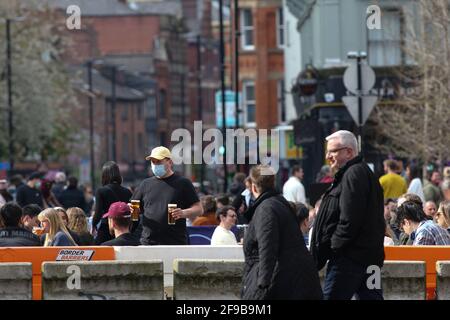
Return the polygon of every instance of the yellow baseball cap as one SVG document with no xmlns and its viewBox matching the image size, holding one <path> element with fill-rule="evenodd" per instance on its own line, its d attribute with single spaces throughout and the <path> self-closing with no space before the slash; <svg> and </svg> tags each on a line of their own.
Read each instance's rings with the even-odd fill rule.
<svg viewBox="0 0 450 320">
<path fill-rule="evenodd" d="M 170 150 L 165 147 L 161 146 L 157 147 L 152 150 L 150 155 L 145 158 L 147 160 L 155 159 L 160 160 L 167 158 L 171 159 L 171 154 Z"/>
</svg>

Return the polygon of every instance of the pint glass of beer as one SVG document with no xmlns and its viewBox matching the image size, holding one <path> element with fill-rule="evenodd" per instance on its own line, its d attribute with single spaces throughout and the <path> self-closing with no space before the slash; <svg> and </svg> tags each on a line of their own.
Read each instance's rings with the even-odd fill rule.
<svg viewBox="0 0 450 320">
<path fill-rule="evenodd" d="M 140 200 L 131 200 L 131 203 L 134 210 L 133 211 L 131 215 L 131 220 L 134 221 L 138 221 L 139 219 L 139 211 L 138 211 L 140 208 Z"/>
<path fill-rule="evenodd" d="M 40 236 L 43 234 L 44 228 L 42 227 L 38 227 L 34 226 L 32 231 L 35 235 Z"/>
<path fill-rule="evenodd" d="M 177 204 L 168 204 L 168 223 L 169 225 L 173 225 L 175 224 L 175 220 L 172 215 L 173 210 L 177 208 Z"/>
</svg>

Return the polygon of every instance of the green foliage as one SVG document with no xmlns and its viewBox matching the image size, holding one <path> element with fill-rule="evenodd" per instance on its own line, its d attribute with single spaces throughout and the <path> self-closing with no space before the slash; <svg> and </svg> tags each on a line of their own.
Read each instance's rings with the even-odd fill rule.
<svg viewBox="0 0 450 320">
<path fill-rule="evenodd" d="M 38 1 L 27 1 L 27 6 L 11 5 L 12 2 L 0 1 L 0 16 L 12 18 L 23 17 L 23 19 L 11 22 L 13 113 L 15 156 L 16 160 L 30 159 L 45 160 L 56 160 L 68 154 L 68 147 L 74 129 L 69 120 L 69 106 L 76 104 L 75 95 L 71 87 L 69 74 L 64 65 L 61 56 L 67 43 L 61 35 L 63 26 L 58 24 L 58 20 L 55 13 L 40 5 Z M 8 142 L 7 125 L 7 90 L 6 67 L 6 55 L 0 51 L 0 122 L 4 129 L 0 134 L 0 158 L 6 158 Z M 0 43 L 6 44 L 5 22 L 0 24 Z"/>
</svg>

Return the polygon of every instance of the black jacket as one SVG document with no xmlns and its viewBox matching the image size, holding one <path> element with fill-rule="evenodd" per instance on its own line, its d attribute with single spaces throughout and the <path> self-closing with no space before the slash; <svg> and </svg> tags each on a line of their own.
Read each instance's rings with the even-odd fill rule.
<svg viewBox="0 0 450 320">
<path fill-rule="evenodd" d="M 35 246 L 41 246 L 40 242 L 39 237 L 27 230 L 19 227 L 8 227 L 0 230 L 0 247 L 14 247 Z"/>
<path fill-rule="evenodd" d="M 249 226 L 244 241 L 244 249 L 245 263 L 241 295 L 243 299 L 250 300 L 275 299 L 322 299 L 322 291 L 320 285 L 318 273 L 312 258 L 307 249 L 294 215 L 288 203 L 280 194 L 274 191 L 270 191 L 260 195 L 251 209 L 255 212 Z"/>
<path fill-rule="evenodd" d="M 82 191 L 75 187 L 71 187 L 66 189 L 62 191 L 58 198 L 58 200 L 64 208 L 69 209 L 67 208 L 76 207 L 81 208 L 82 210 L 86 211 L 86 201 L 84 195 Z"/>
<path fill-rule="evenodd" d="M 364 266 L 375 265 L 382 266 L 384 259 L 384 241 L 385 227 L 383 201 L 383 192 L 378 180 L 367 165 L 363 161 L 359 155 L 350 161 L 336 173 L 334 182 L 324 194 L 313 230 L 311 245 L 311 252 L 316 262 L 318 270 L 322 269 L 328 259 L 340 256 L 344 256 L 351 260 Z"/>
</svg>

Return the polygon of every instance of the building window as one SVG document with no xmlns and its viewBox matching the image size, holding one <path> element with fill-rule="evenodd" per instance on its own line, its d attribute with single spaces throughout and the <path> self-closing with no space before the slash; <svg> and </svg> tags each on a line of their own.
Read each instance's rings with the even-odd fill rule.
<svg viewBox="0 0 450 320">
<path fill-rule="evenodd" d="M 401 15 L 399 10 L 383 10 L 383 28 L 379 30 L 376 29 L 372 30 L 368 30 L 368 46 L 369 64 L 373 66 L 393 66 L 402 64 L 401 42 Z"/>
<path fill-rule="evenodd" d="M 159 93 L 159 115 L 161 118 L 165 118 L 166 116 L 166 91 L 164 90 L 160 90 Z"/>
<path fill-rule="evenodd" d="M 165 146 L 166 144 L 166 133 L 164 132 L 160 132 L 160 144 L 161 146 Z"/>
<path fill-rule="evenodd" d="M 241 21 L 241 26 L 242 38 L 241 36 L 242 41 L 241 45 L 243 50 L 253 50 L 255 49 L 254 40 L 254 31 L 252 11 L 251 9 L 241 9 L 241 15 L 240 13 Z"/>
<path fill-rule="evenodd" d="M 138 133 L 137 142 L 137 148 L 135 149 L 139 150 L 143 150 L 145 147 L 143 139 L 143 135 L 142 133 Z"/>
<path fill-rule="evenodd" d="M 128 134 L 126 133 L 124 133 L 122 137 L 122 161 L 127 162 L 128 162 L 129 156 L 129 152 L 128 148 L 129 144 Z"/>
<path fill-rule="evenodd" d="M 145 103 L 144 116 L 145 118 L 149 118 L 156 119 L 157 117 L 156 104 L 156 100 L 154 96 L 149 96 Z"/>
<path fill-rule="evenodd" d="M 122 107 L 122 111 L 121 116 L 122 121 L 124 121 L 128 120 L 128 105 L 124 104 Z"/>
<path fill-rule="evenodd" d="M 279 114 L 280 123 L 285 123 L 286 121 L 286 113 L 285 94 L 285 84 L 284 80 L 279 80 L 277 84 L 277 99 Z"/>
<path fill-rule="evenodd" d="M 252 125 L 256 123 L 256 105 L 255 90 L 255 86 L 253 81 L 244 81 L 243 84 L 243 89 L 244 109 L 245 123 L 248 125 Z"/>
<path fill-rule="evenodd" d="M 137 105 L 137 119 L 140 119 L 138 120 L 142 119 L 142 105 L 141 103 Z"/>
<path fill-rule="evenodd" d="M 276 27 L 277 33 L 277 46 L 280 48 L 284 48 L 285 40 L 284 38 L 285 36 L 284 16 L 283 7 L 280 7 L 277 12 L 277 29 Z"/>
</svg>

